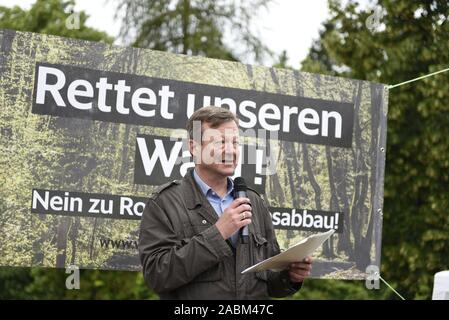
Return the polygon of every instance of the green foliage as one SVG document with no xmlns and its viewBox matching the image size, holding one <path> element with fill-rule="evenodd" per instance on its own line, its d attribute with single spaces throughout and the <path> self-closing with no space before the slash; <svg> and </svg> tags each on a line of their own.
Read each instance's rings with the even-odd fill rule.
<svg viewBox="0 0 449 320">
<path fill-rule="evenodd" d="M 0 270 L 0 299 L 158 299 L 158 296 L 151 291 L 145 284 L 143 278 L 140 273 L 119 271 L 89 270 L 80 270 L 80 289 L 76 289 L 70 290 L 66 289 L 66 278 L 70 275 L 65 273 L 65 269 L 31 268 L 22 268 L 2 267 Z"/>
<path fill-rule="evenodd" d="M 449 73 L 445 73 L 420 81 L 391 89 L 389 93 L 389 104 L 383 233 L 382 276 L 394 285 L 407 298 L 414 299 L 430 298 L 434 273 L 446 269 L 449 264 L 449 216 L 447 210 L 449 206 L 449 138 L 449 104 Z M 380 21 L 385 25 L 371 33 L 364 22 L 372 13 L 351 0 L 345 6 L 337 1 L 330 1 L 331 19 L 324 24 L 325 28 L 311 50 L 309 56 L 303 63 L 303 70 L 330 74 L 390 84 L 394 84 L 449 67 L 449 4 L 445 1 L 428 1 L 382 0 L 378 3 L 384 14 Z"/>
<path fill-rule="evenodd" d="M 269 50 L 250 29 L 250 24 L 257 11 L 266 6 L 272 0 L 252 0 L 248 1 L 220 0 L 178 0 L 174 1 L 168 0 L 159 1 L 137 0 L 120 0 L 119 8 L 124 9 L 126 13 L 123 19 L 121 34 L 124 40 L 134 46 L 177 53 L 208 57 L 235 61 L 252 55 L 256 61 L 262 61 L 266 54 L 272 54 Z M 231 47 L 224 43 L 225 33 L 228 39 L 240 45 Z M 245 49 L 242 51 L 238 51 L 240 47 Z"/>
<path fill-rule="evenodd" d="M 400 299 L 392 293 L 385 285 L 380 284 L 380 289 L 367 290 L 365 286 L 365 281 L 349 281 L 339 280 L 317 279 L 307 279 L 304 283 L 302 289 L 288 299 L 297 299 L 301 300 L 308 299 L 316 300 L 331 299 L 331 300 L 338 299 L 344 300 L 389 299 Z"/>
<path fill-rule="evenodd" d="M 293 69 L 287 64 L 288 62 L 288 56 L 286 50 L 283 50 L 281 54 L 279 55 L 278 60 L 278 61 L 272 66 L 276 68 Z"/>
<path fill-rule="evenodd" d="M 28 293 L 26 292 L 25 287 L 32 283 L 33 279 L 30 273 L 30 268 L 0 267 L 0 299 L 28 299 L 29 297 Z"/>
<path fill-rule="evenodd" d="M 29 10 L 24 10 L 17 6 L 11 8 L 0 6 L 0 28 L 11 29 L 19 31 L 27 31 L 73 38 L 95 41 L 100 41 L 108 43 L 112 43 L 113 39 L 105 33 L 85 26 L 85 22 L 88 17 L 84 11 L 79 13 L 79 29 L 68 29 L 66 26 L 66 20 L 71 15 L 75 2 L 74 0 L 37 0 Z"/>
</svg>

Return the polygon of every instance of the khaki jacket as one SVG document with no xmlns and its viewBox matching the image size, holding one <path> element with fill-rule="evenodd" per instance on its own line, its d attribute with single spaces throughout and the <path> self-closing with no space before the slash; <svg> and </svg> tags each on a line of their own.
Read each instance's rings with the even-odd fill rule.
<svg viewBox="0 0 449 320">
<path fill-rule="evenodd" d="M 252 205 L 252 222 L 249 226 L 249 240 L 247 244 L 239 242 L 235 249 L 229 241 L 225 241 L 214 224 L 218 221 L 218 216 L 193 179 L 193 169 L 189 169 L 184 178 L 164 185 L 158 188 L 149 199 L 142 216 L 139 239 L 139 251 L 145 282 L 163 299 L 266 299 L 270 297 L 282 297 L 295 293 L 302 285 L 289 282 L 287 271 L 279 272 L 266 271 L 254 273 L 240 274 L 244 269 L 280 252 L 268 209 L 263 200 L 254 190 L 248 188 L 248 196 Z"/>
</svg>

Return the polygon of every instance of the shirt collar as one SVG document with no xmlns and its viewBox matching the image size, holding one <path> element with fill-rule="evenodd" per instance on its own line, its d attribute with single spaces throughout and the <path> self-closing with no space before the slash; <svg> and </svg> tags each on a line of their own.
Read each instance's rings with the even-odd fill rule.
<svg viewBox="0 0 449 320">
<path fill-rule="evenodd" d="M 195 169 L 193 171 L 193 175 L 196 182 L 200 188 L 202 192 L 205 196 L 207 196 L 209 192 L 213 191 L 211 187 L 204 182 L 197 173 Z M 232 179 L 228 177 L 227 180 L 227 192 L 225 196 L 226 197 L 227 196 L 232 192 L 233 192 L 234 187 L 234 183 Z"/>
</svg>

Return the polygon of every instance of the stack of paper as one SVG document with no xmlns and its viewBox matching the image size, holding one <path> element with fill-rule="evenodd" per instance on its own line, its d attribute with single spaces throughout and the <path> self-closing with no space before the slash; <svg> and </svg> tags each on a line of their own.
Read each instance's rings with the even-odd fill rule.
<svg viewBox="0 0 449 320">
<path fill-rule="evenodd" d="M 312 235 L 302 240 L 298 243 L 291 247 L 287 250 L 267 259 L 256 264 L 242 271 L 242 273 L 252 272 L 256 272 L 266 270 L 280 271 L 288 268 L 289 264 L 293 262 L 297 262 L 303 260 L 306 256 L 311 256 L 313 252 L 325 242 L 336 230 L 329 230 L 329 231 L 322 233 Z"/>
</svg>

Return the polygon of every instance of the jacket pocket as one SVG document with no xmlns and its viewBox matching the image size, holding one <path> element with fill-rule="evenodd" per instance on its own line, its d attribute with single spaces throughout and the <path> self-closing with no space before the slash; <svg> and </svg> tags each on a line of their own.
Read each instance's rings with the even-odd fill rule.
<svg viewBox="0 0 449 320">
<path fill-rule="evenodd" d="M 209 223 L 204 223 L 204 219 L 203 221 L 197 222 L 192 224 L 188 222 L 183 224 L 183 236 L 186 238 L 191 238 L 199 234 L 207 229 L 211 226 Z"/>
<path fill-rule="evenodd" d="M 256 233 L 254 233 L 251 238 L 252 238 L 251 244 L 252 248 L 252 258 L 251 256 L 252 261 L 252 265 L 253 265 L 262 261 L 268 258 L 267 255 L 268 242 L 266 238 L 260 234 Z M 255 272 L 255 277 L 260 280 L 267 281 L 267 271 L 258 271 L 260 272 Z"/>
<path fill-rule="evenodd" d="M 253 265 L 254 264 L 260 262 L 266 258 L 268 243 L 267 239 L 261 235 L 256 233 L 257 234 L 252 234 L 252 238 L 253 240 L 251 244 L 252 248 Z"/>
<path fill-rule="evenodd" d="M 213 266 L 196 276 L 192 281 L 193 282 L 209 282 L 218 281 L 222 279 L 222 263 L 218 263 Z M 182 238 L 180 241 L 180 247 L 182 247 L 190 243 L 191 242 L 191 238 Z"/>
</svg>

